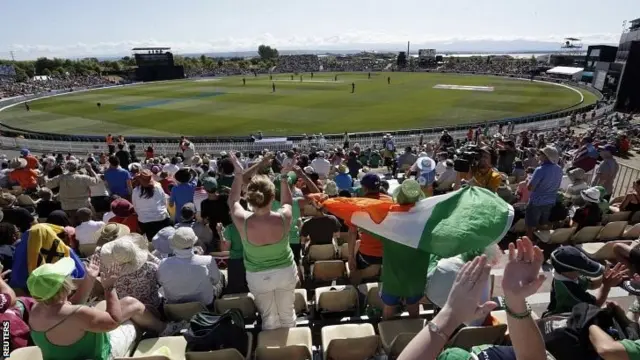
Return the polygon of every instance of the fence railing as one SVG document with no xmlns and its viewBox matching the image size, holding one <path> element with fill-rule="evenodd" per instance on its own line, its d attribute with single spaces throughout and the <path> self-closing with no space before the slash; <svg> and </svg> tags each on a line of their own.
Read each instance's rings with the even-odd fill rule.
<svg viewBox="0 0 640 360">
<path fill-rule="evenodd" d="M 633 191 L 633 184 L 636 180 L 640 179 L 640 169 L 635 168 L 624 164 L 619 164 L 619 170 L 617 175 L 614 181 L 613 189 L 613 193 L 612 197 L 623 196 Z"/>
</svg>

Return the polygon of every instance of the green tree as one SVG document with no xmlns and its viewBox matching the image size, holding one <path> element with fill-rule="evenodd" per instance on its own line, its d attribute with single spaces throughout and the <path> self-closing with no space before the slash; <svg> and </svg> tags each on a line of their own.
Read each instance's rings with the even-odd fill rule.
<svg viewBox="0 0 640 360">
<path fill-rule="evenodd" d="M 51 70 L 50 70 L 47 68 L 46 68 L 42 70 L 41 74 L 47 76 L 51 76 L 52 74 Z"/>
<path fill-rule="evenodd" d="M 261 59 L 266 60 L 272 59 L 276 59 L 279 55 L 278 50 L 267 45 L 262 44 L 258 48 L 258 53 Z"/>
<path fill-rule="evenodd" d="M 28 80 L 29 78 L 26 72 L 23 68 L 14 66 L 16 74 L 16 80 L 19 82 L 23 82 Z"/>
<path fill-rule="evenodd" d="M 407 63 L 407 57 L 405 52 L 400 52 L 397 57 L 397 66 L 401 68 L 402 68 L 406 67 Z"/>
</svg>

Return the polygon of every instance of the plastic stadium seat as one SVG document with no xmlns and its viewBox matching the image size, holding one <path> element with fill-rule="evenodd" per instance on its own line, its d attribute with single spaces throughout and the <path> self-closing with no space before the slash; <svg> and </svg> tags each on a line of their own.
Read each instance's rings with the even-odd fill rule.
<svg viewBox="0 0 640 360">
<path fill-rule="evenodd" d="M 397 349 L 400 343 L 396 344 L 396 349 L 397 353 L 393 354 L 390 353 L 393 343 L 400 334 L 410 334 L 412 338 L 424 328 L 426 322 L 425 319 L 400 319 L 398 320 L 391 320 L 378 323 L 378 328 L 382 346 L 385 352 L 389 356 L 397 356 L 403 349 Z"/>
<path fill-rule="evenodd" d="M 295 289 L 294 294 L 295 295 L 294 302 L 295 311 L 297 315 L 301 315 L 309 312 L 308 306 L 307 293 L 306 289 Z"/>
<path fill-rule="evenodd" d="M 626 226 L 622 236 L 623 240 L 624 239 L 634 240 L 640 238 L 640 224 L 636 224 L 634 225 L 628 225 Z"/>
<path fill-rule="evenodd" d="M 372 357 L 377 353 L 380 346 L 380 342 L 379 338 L 375 333 L 373 326 L 367 322 L 363 324 L 348 324 L 328 326 L 323 327 L 321 331 L 323 354 L 323 360 L 337 360 L 368 359 Z"/>
<path fill-rule="evenodd" d="M 41 360 L 43 359 L 41 351 L 38 346 L 30 346 L 26 347 L 17 349 L 10 353 L 9 359 L 14 360 Z"/>
<path fill-rule="evenodd" d="M 336 259 L 337 249 L 333 244 L 324 244 L 322 245 L 310 245 L 308 252 L 308 259 L 310 263 L 318 261 L 327 260 L 332 260 Z"/>
<path fill-rule="evenodd" d="M 512 226 L 511 231 L 515 233 L 525 233 L 526 231 L 526 226 L 525 221 L 524 219 L 520 219 Z"/>
<path fill-rule="evenodd" d="M 215 312 L 221 314 L 225 312 L 226 310 L 235 308 L 240 309 L 242 313 L 245 320 L 252 321 L 256 319 L 256 315 L 257 309 L 254 302 L 254 296 L 250 293 L 242 293 L 240 294 L 231 294 L 223 295 L 222 298 L 215 300 L 214 306 Z"/>
<path fill-rule="evenodd" d="M 315 301 L 316 311 L 323 313 L 339 313 L 355 311 L 358 306 L 358 292 L 352 285 L 343 285 L 341 286 L 321 287 L 315 289 Z"/>
<path fill-rule="evenodd" d="M 285 359 L 290 360 L 304 360 L 312 358 L 312 334 L 310 328 L 306 327 L 300 327 L 298 328 L 284 328 L 273 330 L 269 330 L 261 331 L 258 335 L 258 340 L 255 355 L 256 360 L 280 360 Z"/>
<path fill-rule="evenodd" d="M 470 326 L 460 329 L 448 342 L 447 347 L 456 347 L 469 350 L 474 346 L 483 345 L 489 345 L 502 343 L 507 329 L 507 323 L 494 326 L 488 326 L 474 327 Z"/>
<path fill-rule="evenodd" d="M 173 321 L 189 320 L 196 314 L 202 311 L 206 311 L 206 309 L 201 303 L 197 302 L 188 302 L 190 303 L 174 304 L 164 304 L 164 313 L 168 319 L 168 320 Z"/>
<path fill-rule="evenodd" d="M 348 249 L 348 243 L 343 243 L 339 248 L 339 253 L 340 257 L 343 261 L 347 261 L 348 259 L 349 254 Z"/>
<path fill-rule="evenodd" d="M 204 352 L 186 352 L 185 356 L 185 360 L 247 360 L 252 359 L 253 338 L 253 334 L 250 332 L 246 332 L 247 336 L 247 341 L 248 347 L 246 350 L 247 355 L 243 356 L 237 349 L 223 349 L 214 351 Z"/>
<path fill-rule="evenodd" d="M 184 359 L 185 357 L 187 343 L 183 336 L 173 336 L 169 337 L 165 337 L 145 339 L 140 342 L 133 353 L 133 357 L 137 358 L 154 359 Z M 167 347 L 171 353 L 170 357 L 155 355 L 153 354 L 163 347 Z M 128 358 L 119 358 L 123 360 Z M 117 357 L 115 360 L 119 360 Z"/>
<path fill-rule="evenodd" d="M 606 224 L 599 234 L 596 240 L 601 240 L 603 241 L 621 239 L 624 231 L 629 222 L 625 221 L 613 221 Z"/>
<path fill-rule="evenodd" d="M 344 244 L 348 243 L 349 233 L 347 232 L 341 232 L 337 240 L 337 243 L 340 247 L 343 243 Z"/>
<path fill-rule="evenodd" d="M 324 282 L 337 280 L 341 278 L 345 278 L 346 274 L 348 277 L 348 270 L 345 264 L 342 260 L 329 260 L 327 261 L 319 261 L 311 266 L 311 276 L 313 281 L 324 281 Z"/>
<path fill-rule="evenodd" d="M 574 234 L 571 241 L 572 243 L 577 244 L 592 242 L 597 239 L 598 235 L 603 228 L 603 227 L 599 225 L 597 226 L 587 226 L 581 229 Z"/>
<path fill-rule="evenodd" d="M 535 232 L 536 237 L 537 237 L 543 242 L 549 244 L 563 244 L 569 242 L 571 238 L 576 232 L 577 228 L 573 227 L 569 228 L 561 228 L 553 230 L 540 230 Z"/>
<path fill-rule="evenodd" d="M 615 260 L 615 255 L 613 251 L 613 248 L 616 243 L 630 244 L 634 241 L 628 240 L 620 240 L 622 241 L 598 242 L 586 243 L 578 245 L 577 246 L 590 257 L 595 260 L 599 261 L 610 260 Z"/>
<path fill-rule="evenodd" d="M 630 219 L 632 212 L 628 211 L 623 211 L 615 213 L 604 215 L 603 218 L 603 223 L 613 222 L 620 221 L 627 221 Z"/>
<path fill-rule="evenodd" d="M 380 297 L 380 283 L 366 283 L 358 285 L 358 289 L 360 293 L 364 294 L 366 298 L 366 304 L 372 308 L 381 310 L 383 309 L 383 305 L 382 301 Z"/>
</svg>

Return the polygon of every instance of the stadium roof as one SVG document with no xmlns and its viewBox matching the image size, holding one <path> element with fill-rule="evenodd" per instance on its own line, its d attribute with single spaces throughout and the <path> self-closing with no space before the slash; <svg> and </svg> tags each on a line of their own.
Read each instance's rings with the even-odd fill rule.
<svg viewBox="0 0 640 360">
<path fill-rule="evenodd" d="M 583 68 L 571 67 L 558 66 L 546 71 L 549 74 L 570 75 L 574 75 L 584 70 Z"/>
<path fill-rule="evenodd" d="M 140 51 L 157 50 L 169 50 L 172 48 L 168 47 L 135 47 L 137 48 L 133 48 L 132 51 Z"/>
</svg>

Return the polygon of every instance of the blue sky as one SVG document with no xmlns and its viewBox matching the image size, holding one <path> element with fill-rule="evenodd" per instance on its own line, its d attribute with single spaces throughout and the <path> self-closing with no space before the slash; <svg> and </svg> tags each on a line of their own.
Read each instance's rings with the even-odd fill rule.
<svg viewBox="0 0 640 360">
<path fill-rule="evenodd" d="M 388 1 L 368 0 L 181 0 L 115 0 L 100 2 L 89 0 L 3 0 L 0 15 L 0 58 L 7 58 L 12 49 L 17 59 L 28 59 L 40 56 L 126 55 L 131 47 L 142 45 L 169 45 L 178 53 L 254 50 L 262 42 L 283 49 L 340 49 L 381 45 L 398 48 L 409 39 L 413 43 L 438 46 L 452 41 L 489 39 L 494 40 L 524 39 L 556 42 L 567 36 L 582 37 L 586 43 L 617 43 L 622 27 L 622 21 L 640 17 L 639 0 L 465 0 L 443 1 L 415 0 Z"/>
</svg>

